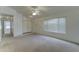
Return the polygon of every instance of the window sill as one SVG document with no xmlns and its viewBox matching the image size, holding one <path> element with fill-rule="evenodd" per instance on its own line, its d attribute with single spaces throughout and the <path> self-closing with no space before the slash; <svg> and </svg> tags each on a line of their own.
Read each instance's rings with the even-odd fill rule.
<svg viewBox="0 0 79 59">
<path fill-rule="evenodd" d="M 61 34 L 66 34 L 66 32 L 57 32 L 45 31 L 46 32 L 50 33 Z"/>
</svg>

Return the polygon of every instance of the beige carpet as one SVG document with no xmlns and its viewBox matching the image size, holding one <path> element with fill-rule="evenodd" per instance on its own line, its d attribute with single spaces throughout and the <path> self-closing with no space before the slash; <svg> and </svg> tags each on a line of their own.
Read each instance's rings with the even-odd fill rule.
<svg viewBox="0 0 79 59">
<path fill-rule="evenodd" d="M 79 46 L 71 43 L 67 42 L 57 39 L 45 36 L 39 35 L 23 35 L 25 36 L 21 36 L 14 38 L 10 37 L 2 39 L 2 41 L 0 43 L 0 51 L 3 52 L 72 52 L 79 51 Z"/>
</svg>

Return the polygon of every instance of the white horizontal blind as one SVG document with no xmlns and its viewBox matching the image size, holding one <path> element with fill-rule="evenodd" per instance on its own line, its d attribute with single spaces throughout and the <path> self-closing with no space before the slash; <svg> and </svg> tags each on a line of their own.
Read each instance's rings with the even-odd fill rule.
<svg viewBox="0 0 79 59">
<path fill-rule="evenodd" d="M 65 26 L 66 27 L 65 21 L 66 23 L 65 18 L 59 18 L 58 23 L 58 32 L 61 33 L 65 33 L 66 32 L 65 28 L 66 30 Z"/>
<path fill-rule="evenodd" d="M 44 21 L 44 29 L 45 31 L 54 32 L 61 33 L 65 33 L 66 31 L 65 32 L 66 27 L 65 29 L 66 25 L 65 27 L 65 20 L 67 19 L 63 18 L 54 18 L 56 19 L 52 19 Z"/>
</svg>

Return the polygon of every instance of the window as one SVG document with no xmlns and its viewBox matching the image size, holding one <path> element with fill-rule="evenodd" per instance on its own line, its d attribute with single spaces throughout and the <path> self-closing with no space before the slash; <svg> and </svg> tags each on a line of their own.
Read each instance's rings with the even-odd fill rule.
<svg viewBox="0 0 79 59">
<path fill-rule="evenodd" d="M 52 19 L 44 21 L 44 27 L 45 31 L 54 32 L 61 33 L 65 33 L 65 18 L 54 18 L 56 19 Z"/>
</svg>

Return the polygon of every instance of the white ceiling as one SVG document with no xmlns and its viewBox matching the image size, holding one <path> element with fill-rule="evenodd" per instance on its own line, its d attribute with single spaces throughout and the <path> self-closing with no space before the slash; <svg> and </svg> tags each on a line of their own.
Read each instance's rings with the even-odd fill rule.
<svg viewBox="0 0 79 59">
<path fill-rule="evenodd" d="M 79 7 L 77 6 L 36 6 L 33 8 L 38 8 L 40 12 L 40 15 L 35 16 L 35 18 L 50 17 L 48 16 L 52 15 L 56 13 L 69 11 L 74 10 L 79 10 Z M 32 18 L 30 17 L 32 14 L 32 7 L 34 6 L 9 6 L 14 9 L 18 12 L 23 14 L 25 16 L 29 18 Z"/>
</svg>

